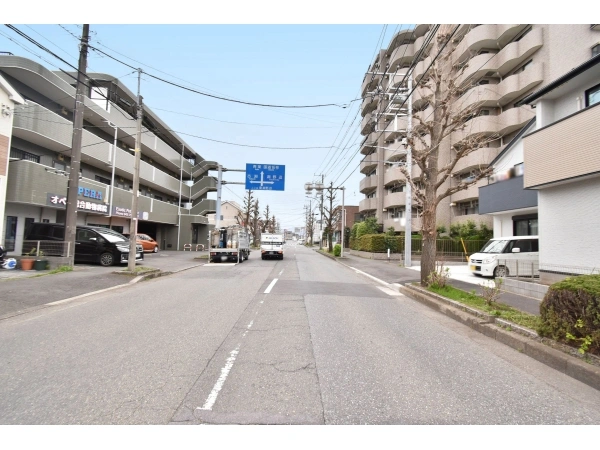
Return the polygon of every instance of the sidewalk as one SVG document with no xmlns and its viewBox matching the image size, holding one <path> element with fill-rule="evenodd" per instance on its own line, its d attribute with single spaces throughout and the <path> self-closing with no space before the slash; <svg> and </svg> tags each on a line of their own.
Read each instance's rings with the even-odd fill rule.
<svg viewBox="0 0 600 450">
<path fill-rule="evenodd" d="M 0 319 L 20 314 L 26 311 L 39 308 L 54 302 L 117 287 L 137 281 L 141 278 L 114 273 L 127 268 L 126 265 L 106 267 L 98 265 L 88 265 L 76 264 L 73 271 L 48 275 L 48 270 L 42 271 L 25 271 L 16 269 L 10 270 L 0 269 Z M 192 252 L 162 251 L 158 253 L 145 254 L 143 262 L 137 263 L 137 268 L 141 266 L 159 269 L 162 273 L 170 273 L 177 272 L 204 264 L 206 260 L 193 259 L 206 254 L 206 252 Z"/>
<path fill-rule="evenodd" d="M 337 260 L 342 264 L 369 274 L 390 284 L 403 285 L 420 281 L 420 264 L 414 262 L 410 268 L 404 267 L 401 261 L 373 260 L 364 258 L 345 252 L 344 257 Z M 493 283 L 492 279 L 481 278 L 471 274 L 466 263 L 452 263 L 447 265 L 450 269 L 450 284 L 455 287 L 469 292 L 473 290 L 477 293 L 481 293 L 481 285 Z M 504 292 L 500 295 L 499 302 L 513 307 L 519 310 L 530 314 L 539 315 L 540 300 L 508 292 Z"/>
</svg>

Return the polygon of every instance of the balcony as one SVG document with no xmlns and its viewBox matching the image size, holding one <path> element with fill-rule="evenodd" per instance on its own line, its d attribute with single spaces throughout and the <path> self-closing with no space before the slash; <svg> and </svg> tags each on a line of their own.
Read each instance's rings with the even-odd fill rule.
<svg viewBox="0 0 600 450">
<path fill-rule="evenodd" d="M 401 171 L 399 167 L 389 166 L 384 173 L 383 182 L 385 186 L 401 183 L 405 183 L 406 178 Z"/>
<path fill-rule="evenodd" d="M 387 209 L 390 208 L 404 206 L 406 205 L 406 192 L 396 192 L 394 193 L 389 193 L 388 195 L 384 195 L 383 202 L 383 207 Z"/>
<path fill-rule="evenodd" d="M 381 79 L 381 75 L 369 73 L 367 73 L 364 78 L 363 82 L 361 86 L 361 96 L 365 96 L 367 92 L 373 91 L 378 84 Z M 369 72 L 380 72 L 380 69 L 375 69 L 374 64 L 369 68 Z"/>
<path fill-rule="evenodd" d="M 378 181 L 378 176 L 376 175 L 371 175 L 373 176 L 368 176 L 364 178 L 360 181 L 360 192 L 366 194 L 376 190 Z"/>
<path fill-rule="evenodd" d="M 360 149 L 360 153 L 364 155 L 370 155 L 376 152 L 377 141 L 378 140 L 374 138 L 377 136 L 373 133 L 372 132 L 362 145 Z"/>
<path fill-rule="evenodd" d="M 361 134 L 363 135 L 367 135 L 372 131 L 373 127 L 373 122 L 374 118 L 372 113 L 367 113 L 363 118 L 361 122 Z"/>
<path fill-rule="evenodd" d="M 505 147 L 483 147 L 461 158 L 456 164 L 454 168 L 454 173 L 458 174 L 459 173 L 481 168 L 487 168 L 489 164 L 500 152 Z"/>
<path fill-rule="evenodd" d="M 84 129 L 82 139 L 82 145 L 81 162 L 97 167 L 108 172 L 112 169 L 109 160 L 109 153 L 112 146 L 107 142 L 89 132 Z M 175 194 L 179 192 L 179 180 L 149 164 L 144 161 L 140 161 L 140 183 L 162 192 L 166 192 L 170 194 Z M 128 152 L 117 147 L 115 158 L 115 174 L 131 179 L 134 165 L 134 156 Z"/>
<path fill-rule="evenodd" d="M 497 84 L 478 85 L 466 92 L 459 100 L 456 105 L 456 110 L 462 110 L 468 107 L 475 105 L 482 107 L 502 107 L 509 104 L 538 85 L 543 81 L 543 62 L 539 62 L 529 65 L 526 70 L 510 76 L 504 79 L 501 83 Z"/>
<path fill-rule="evenodd" d="M 367 94 L 364 98 L 361 105 L 361 114 L 363 117 L 367 114 L 375 110 L 377 107 L 379 103 L 379 96 L 377 95 Z"/>
<path fill-rule="evenodd" d="M 464 86 L 468 83 L 478 79 L 490 72 L 495 72 L 504 77 L 522 63 L 531 57 L 543 44 L 543 38 L 542 29 L 534 29 L 525 36 L 519 41 L 508 44 L 498 53 L 494 55 L 484 54 L 476 56 L 469 60 L 468 65 L 464 72 L 457 78 L 456 83 L 459 86 Z"/>
<path fill-rule="evenodd" d="M 40 105 L 28 101 L 27 104 L 15 107 L 15 111 L 13 125 L 13 135 L 27 141 L 57 152 L 66 152 L 70 153 L 72 142 L 73 130 L 73 126 L 72 122 Z"/>
<path fill-rule="evenodd" d="M 384 141 L 390 141 L 394 140 L 404 134 L 406 134 L 407 128 L 407 115 L 399 116 L 395 116 L 387 115 L 386 118 L 391 119 L 388 123 L 383 132 L 383 137 Z"/>
<path fill-rule="evenodd" d="M 504 136 L 520 129 L 528 123 L 531 119 L 535 117 L 535 113 L 529 108 L 523 107 L 512 108 L 499 115 L 479 116 L 474 118 L 467 122 L 465 130 L 455 131 L 452 135 L 452 142 L 457 143 L 471 136 L 479 134 L 485 135 L 491 138 Z"/>
<path fill-rule="evenodd" d="M 488 180 L 483 179 L 478 181 L 475 185 L 470 186 L 468 189 L 462 190 L 456 193 L 452 194 L 451 198 L 451 202 L 457 203 L 462 202 L 469 200 L 474 200 L 478 198 L 479 192 L 479 188 L 486 185 Z"/>
<path fill-rule="evenodd" d="M 364 174 L 369 173 L 374 169 L 376 168 L 378 160 L 377 159 L 376 155 L 372 155 L 374 156 L 368 156 L 365 160 L 361 161 L 360 166 L 360 172 Z"/>
<path fill-rule="evenodd" d="M 373 211 L 376 210 L 377 206 L 377 198 L 365 198 L 359 202 L 359 211 L 360 213 Z"/>
<path fill-rule="evenodd" d="M 470 30 L 466 35 L 454 52 L 455 56 L 455 62 L 459 63 L 469 59 L 470 56 L 477 53 L 483 49 L 493 49 L 502 48 L 528 26 L 527 24 L 505 25 L 507 24 L 489 24 L 485 25 L 481 25 Z"/>
<path fill-rule="evenodd" d="M 399 142 L 394 143 L 389 145 L 389 147 L 384 150 L 383 156 L 383 160 L 396 162 L 399 161 L 405 161 L 407 152 L 406 148 Z"/>
<path fill-rule="evenodd" d="M 520 209 L 531 208 L 536 208 L 538 204 L 537 199 L 537 192 L 533 190 L 524 189 L 523 182 L 523 176 L 519 176 L 491 184 L 484 184 L 479 187 L 479 214 L 487 214 Z"/>
<path fill-rule="evenodd" d="M 410 64 L 414 57 L 415 48 L 413 43 L 406 43 L 399 46 L 392 52 L 389 61 L 390 66 L 388 70 L 393 73 L 397 71 L 402 66 L 406 64 Z"/>
<path fill-rule="evenodd" d="M 524 182 L 525 188 L 541 188 L 553 183 L 597 175 L 600 171 L 600 108 L 600 103 L 578 112 L 538 130 L 524 137 Z"/>
</svg>

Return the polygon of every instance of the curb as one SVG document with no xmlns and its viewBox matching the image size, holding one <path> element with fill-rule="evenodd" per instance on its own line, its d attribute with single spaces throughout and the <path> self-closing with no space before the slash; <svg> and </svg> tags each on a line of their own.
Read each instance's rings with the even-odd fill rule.
<svg viewBox="0 0 600 450">
<path fill-rule="evenodd" d="M 544 364 L 594 388 L 600 391 L 600 367 L 585 362 L 575 357 L 537 341 L 538 335 L 533 331 L 504 320 L 483 313 L 456 302 L 426 291 L 421 287 L 406 285 L 398 288 L 399 292 L 469 327 L 474 330 L 514 349 Z M 513 332 L 500 327 L 510 327 Z"/>
</svg>

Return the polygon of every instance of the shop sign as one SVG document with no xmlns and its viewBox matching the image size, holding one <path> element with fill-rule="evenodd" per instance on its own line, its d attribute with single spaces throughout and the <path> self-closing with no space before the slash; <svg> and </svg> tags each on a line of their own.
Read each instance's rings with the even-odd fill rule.
<svg viewBox="0 0 600 450">
<path fill-rule="evenodd" d="M 122 217 L 131 218 L 131 210 L 130 208 L 126 208 L 115 206 L 113 206 L 113 210 L 112 215 L 115 216 Z M 148 212 L 146 212 L 138 211 L 137 217 L 141 220 L 148 220 L 149 215 Z"/>
<path fill-rule="evenodd" d="M 77 210 L 107 214 L 108 212 L 108 206 L 103 203 L 98 203 L 81 200 L 77 200 Z M 50 193 L 47 193 L 47 205 L 57 207 L 61 209 L 66 209 L 67 201 L 67 196 L 63 195 L 58 195 Z"/>
</svg>

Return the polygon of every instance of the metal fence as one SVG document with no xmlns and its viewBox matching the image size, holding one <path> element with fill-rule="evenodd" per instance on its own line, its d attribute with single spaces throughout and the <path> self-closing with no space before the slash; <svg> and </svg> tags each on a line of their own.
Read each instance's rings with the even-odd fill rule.
<svg viewBox="0 0 600 450">
<path fill-rule="evenodd" d="M 70 242 L 62 241 L 42 241 L 24 240 L 22 248 L 22 255 L 27 255 L 39 257 L 45 256 L 62 257 L 67 257 L 72 256 L 70 252 Z"/>
<path fill-rule="evenodd" d="M 544 263 L 540 265 L 540 270 L 546 272 L 550 272 L 559 274 L 574 275 L 587 275 L 600 274 L 600 267 L 578 266 L 567 265 L 557 264 L 552 264 Z"/>
<path fill-rule="evenodd" d="M 498 258 L 498 270 L 499 276 L 520 279 L 527 279 L 531 280 L 540 277 L 540 265 L 538 259 L 504 259 Z"/>
</svg>

